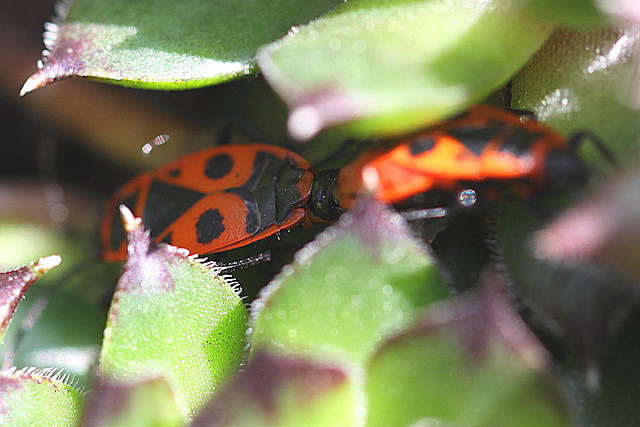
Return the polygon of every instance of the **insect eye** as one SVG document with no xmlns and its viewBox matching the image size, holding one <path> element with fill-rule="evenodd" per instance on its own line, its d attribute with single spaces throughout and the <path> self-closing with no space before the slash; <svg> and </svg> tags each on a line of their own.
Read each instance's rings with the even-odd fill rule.
<svg viewBox="0 0 640 427">
<path fill-rule="evenodd" d="M 435 145 L 435 141 L 433 138 L 426 136 L 421 136 L 414 140 L 409 144 L 409 149 L 411 156 L 417 156 L 425 152 L 429 151 L 433 149 Z"/>
</svg>

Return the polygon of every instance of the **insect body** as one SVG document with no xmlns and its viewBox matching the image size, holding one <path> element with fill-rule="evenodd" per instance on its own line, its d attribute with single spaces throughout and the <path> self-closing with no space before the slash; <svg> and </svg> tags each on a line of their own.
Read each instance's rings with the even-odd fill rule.
<svg viewBox="0 0 640 427">
<path fill-rule="evenodd" d="M 185 156 L 150 173 L 140 175 L 119 189 L 109 202 L 101 227 L 102 256 L 107 260 L 124 260 L 125 239 L 117 208 L 122 202 L 139 215 L 156 240 L 187 248 L 196 253 L 209 254 L 239 248 L 311 220 L 332 221 L 344 210 L 352 206 L 358 193 L 367 191 L 381 202 L 396 205 L 410 219 L 443 216 L 450 206 L 470 206 L 499 196 L 505 187 L 521 197 L 527 197 L 552 183 L 559 183 L 571 189 L 588 177 L 586 169 L 576 152 L 578 145 L 586 139 L 591 139 L 604 156 L 615 161 L 599 140 L 592 135 L 582 132 L 568 139 L 532 119 L 524 120 L 516 113 L 486 106 L 475 106 L 462 115 L 409 137 L 394 141 L 390 148 L 366 151 L 341 169 L 313 173 L 308 162 L 291 151 L 267 144 L 226 145 L 207 149 Z M 423 216 L 418 210 L 423 209 L 429 212 Z"/>
<path fill-rule="evenodd" d="M 468 191 L 484 191 L 485 195 L 497 194 L 501 187 L 507 187 L 521 197 L 526 197 L 551 183 L 559 182 L 569 187 L 584 181 L 587 175 L 585 167 L 576 152 L 578 144 L 587 138 L 592 139 L 607 158 L 612 158 L 610 154 L 593 135 L 582 133 L 568 139 L 533 119 L 524 119 L 516 113 L 487 106 L 475 106 L 462 115 L 397 142 L 391 149 L 363 153 L 360 157 L 342 169 L 339 176 L 339 198 L 345 209 L 351 206 L 358 192 L 367 187 L 378 200 L 392 204 L 402 204 L 419 195 L 423 203 L 427 194 L 457 194 L 464 205 Z"/>
<path fill-rule="evenodd" d="M 318 203 L 318 200 L 331 199 L 336 172 L 329 171 L 314 177 L 309 162 L 294 153 L 279 147 L 261 144 L 219 146 L 195 152 L 163 166 L 155 171 L 137 176 L 118 190 L 108 201 L 100 232 L 103 259 L 111 261 L 124 261 L 126 245 L 117 207 L 125 203 L 136 215 L 141 216 L 146 227 L 157 241 L 188 248 L 195 253 L 208 254 L 234 249 L 275 234 L 311 219 L 333 220 L 341 211 L 334 202 Z M 325 190 L 330 193 L 326 196 L 321 190 Z"/>
</svg>

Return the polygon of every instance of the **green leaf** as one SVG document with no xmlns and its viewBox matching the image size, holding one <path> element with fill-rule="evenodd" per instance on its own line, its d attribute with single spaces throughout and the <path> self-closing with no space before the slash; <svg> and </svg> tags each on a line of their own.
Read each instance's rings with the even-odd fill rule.
<svg viewBox="0 0 640 427">
<path fill-rule="evenodd" d="M 183 420 L 176 403 L 171 389 L 165 378 L 159 377 L 130 383 L 112 383 L 108 381 L 103 382 L 93 389 L 89 397 L 80 425 L 86 427 L 92 426 L 111 427 L 144 426 L 164 427 L 183 426 Z"/>
<path fill-rule="evenodd" d="M 53 368 L 38 370 L 34 368 L 19 370 L 12 368 L 0 372 L 0 425 L 11 426 L 33 426 L 38 425 L 56 427 L 76 426 L 84 401 L 83 395 L 67 383 L 68 379 L 67 374 L 62 374 L 62 370 Z"/>
<path fill-rule="evenodd" d="M 74 376 L 76 383 L 85 388 L 93 379 L 93 369 L 99 354 L 108 308 L 107 302 L 111 299 L 114 286 L 121 272 L 122 266 L 116 263 L 87 262 L 87 248 L 83 246 L 65 252 L 69 257 L 63 257 L 64 263 L 41 278 L 37 286 L 30 290 L 25 300 L 20 303 L 0 349 L 6 352 L 5 357 L 15 354 L 12 364 L 18 366 L 32 366 L 43 368 L 54 366 L 63 368 Z M 63 275 L 54 276 L 58 269 L 66 265 Z M 24 327 L 26 324 L 28 331 L 25 335 Z M 76 235 L 74 239 L 82 239 Z"/>
<path fill-rule="evenodd" d="M 188 255 L 188 251 L 164 245 L 157 247 L 150 243 L 149 235 L 143 231 L 141 221 L 124 208 L 123 214 L 125 226 L 129 231 L 128 258 L 114 296 L 105 331 L 99 369 L 102 379 L 129 381 L 155 375 L 165 376 L 175 394 L 181 413 L 185 416 L 192 416 L 209 397 L 219 384 L 236 371 L 244 355 L 247 311 L 241 299 L 230 284 L 234 283 L 231 277 L 218 275 L 215 268 Z"/>
<path fill-rule="evenodd" d="M 610 20 L 598 9 L 598 0 L 537 0 L 529 2 L 529 6 L 532 11 L 540 15 L 543 19 L 563 25 L 577 27 L 582 27 L 607 24 Z"/>
<path fill-rule="evenodd" d="M 636 93 L 630 89 L 636 84 L 637 70 L 634 52 L 638 45 L 638 37 L 633 29 L 606 28 L 581 30 L 558 30 L 525 67 L 514 77 L 512 89 L 514 108 L 532 110 L 540 120 L 558 129 L 566 135 L 586 130 L 596 133 L 621 162 L 633 162 L 639 159 L 637 142 L 640 137 L 640 113 L 629 106 L 638 101 Z M 589 142 L 581 147 L 581 156 L 601 168 L 611 169 L 611 165 Z"/>
<path fill-rule="evenodd" d="M 261 49 L 258 54 L 258 63 L 267 80 L 292 108 L 289 122 L 290 134 L 299 139 L 310 138 L 325 127 L 356 120 L 353 131 L 364 135 L 373 132 L 396 133 L 431 124 L 480 100 L 505 83 L 540 46 L 552 30 L 552 26 L 538 21 L 525 11 L 522 0 L 461 1 L 431 0 L 357 0 L 344 3 L 325 16 L 301 28 L 275 43 Z"/>
<path fill-rule="evenodd" d="M 60 256 L 53 255 L 48 257 L 42 258 L 26 267 L 21 267 L 4 272 L 0 272 L 0 341 L 2 340 L 9 324 L 18 305 L 31 285 L 46 272 L 60 264 L 61 260 Z"/>
<path fill-rule="evenodd" d="M 3 349 L 16 351 L 12 364 L 18 366 L 33 366 L 43 368 L 54 366 L 62 368 L 74 376 L 76 384 L 81 387 L 86 387 L 93 379 L 93 369 L 99 354 L 107 311 L 103 300 L 102 304 L 91 304 L 66 290 L 56 290 L 53 296 L 46 289 L 35 297 L 31 294 L 38 289 L 32 289 L 27 299 L 21 303 L 3 344 Z M 34 324 L 31 310 L 37 310 L 45 304 L 44 310 Z M 33 324 L 25 335 L 21 321 L 28 325 Z"/>
<path fill-rule="evenodd" d="M 356 403 L 360 395 L 355 392 L 354 381 L 339 367 L 315 362 L 300 358 L 285 357 L 260 351 L 234 380 L 224 387 L 193 421 L 192 426 L 292 426 L 345 426 L 358 425 L 357 419 L 361 414 Z"/>
<path fill-rule="evenodd" d="M 47 275 L 46 280 L 48 281 L 55 277 L 63 277 L 75 263 L 81 259 L 85 259 L 90 246 L 85 244 L 86 235 L 75 239 L 70 237 L 59 228 L 49 223 L 42 223 L 32 219 L 26 219 L 20 215 L 8 214 L 0 219 L 0 252 L 2 256 L 0 263 L 0 271 L 20 264 L 27 260 L 37 259 L 46 254 L 54 253 L 59 255 L 66 261 Z M 15 184 L 17 191 L 29 191 Z"/>
<path fill-rule="evenodd" d="M 43 58 L 43 66 L 25 84 L 21 92 L 23 94 L 59 79 L 71 76 L 98 78 L 129 86 L 163 89 L 185 89 L 220 83 L 255 71 L 254 55 L 258 47 L 286 34 L 291 26 L 307 22 L 338 4 L 340 0 L 279 0 L 266 2 L 259 0 L 185 0 L 177 2 L 170 0 L 118 0 L 106 2 L 95 0 L 76 0 L 71 6 L 59 24 L 48 24 L 44 37 L 48 52 Z"/>
<path fill-rule="evenodd" d="M 367 399 L 369 410 L 367 426 L 415 425 L 514 426 L 554 426 L 569 425 L 567 412 L 560 403 L 558 396 L 545 381 L 540 372 L 548 362 L 548 354 L 526 328 L 517 314 L 509 307 L 505 297 L 492 289 L 484 299 L 463 297 L 433 308 L 416 324 L 386 342 L 376 354 L 367 368 Z"/>
<path fill-rule="evenodd" d="M 292 353 L 356 364 L 364 363 L 384 337 L 412 321 L 416 311 L 434 301 L 446 297 L 448 292 L 426 248 L 412 237 L 401 218 L 375 202 L 369 200 L 342 216 L 339 223 L 328 229 L 298 254 L 295 262 L 289 266 L 266 288 L 252 307 L 253 324 L 252 351 L 269 347 L 277 352 Z"/>
</svg>

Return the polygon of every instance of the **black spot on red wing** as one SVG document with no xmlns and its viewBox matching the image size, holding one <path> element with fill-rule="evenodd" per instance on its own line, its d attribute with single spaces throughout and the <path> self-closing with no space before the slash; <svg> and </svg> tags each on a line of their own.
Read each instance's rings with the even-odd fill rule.
<svg viewBox="0 0 640 427">
<path fill-rule="evenodd" d="M 224 177 L 232 170 L 234 163 L 232 158 L 228 154 L 219 154 L 212 157 L 207 161 L 204 168 L 204 172 L 206 176 L 210 179 L 220 179 Z"/>
<path fill-rule="evenodd" d="M 114 251 L 118 250 L 125 241 L 126 240 L 126 236 L 119 212 L 119 206 L 116 206 L 115 211 L 111 212 L 112 218 L 110 230 L 110 248 Z M 139 192 L 135 190 L 135 192 L 122 199 L 120 204 L 126 205 L 129 209 L 133 210 L 135 208 Z"/>
<path fill-rule="evenodd" d="M 462 144 L 476 155 L 480 156 L 485 149 L 487 144 L 501 132 L 507 126 L 502 122 L 495 120 L 480 124 L 461 125 L 447 130 L 447 133 L 461 142 Z"/>
<path fill-rule="evenodd" d="M 410 155 L 414 157 L 424 153 L 433 149 L 435 145 L 435 141 L 433 138 L 426 136 L 420 136 L 410 142 L 408 147 L 409 149 Z"/>
<path fill-rule="evenodd" d="M 524 129 L 517 129 L 510 134 L 499 148 L 499 152 L 509 152 L 516 156 L 522 156 L 528 153 L 532 145 L 539 139 L 544 137 L 543 135 L 530 132 Z"/>
<path fill-rule="evenodd" d="M 209 244 L 215 239 L 221 236 L 225 229 L 223 222 L 223 217 L 218 209 L 209 209 L 201 214 L 197 223 L 196 224 L 196 233 L 197 241 L 202 244 Z"/>
<path fill-rule="evenodd" d="M 176 178 L 180 176 L 181 174 L 181 169 L 177 168 L 175 169 L 173 169 L 167 172 L 167 174 L 169 177 Z"/>
<path fill-rule="evenodd" d="M 150 185 L 142 217 L 143 221 L 145 227 L 150 230 L 152 237 L 156 237 L 161 234 L 186 211 L 205 196 L 204 193 L 154 180 Z"/>
</svg>

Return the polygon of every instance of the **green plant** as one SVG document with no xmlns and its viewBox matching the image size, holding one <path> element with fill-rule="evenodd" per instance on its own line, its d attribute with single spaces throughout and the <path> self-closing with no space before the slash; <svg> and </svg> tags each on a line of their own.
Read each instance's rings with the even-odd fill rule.
<svg viewBox="0 0 640 427">
<path fill-rule="evenodd" d="M 504 257 L 499 265 L 486 267 L 482 244 L 476 247 L 464 221 L 451 225 L 436 236 L 432 251 L 396 213 L 366 198 L 301 250 L 246 309 L 235 280 L 221 268 L 181 249 L 151 244 L 140 220 L 123 210 L 130 250 L 112 301 L 97 369 L 99 376 L 85 396 L 57 370 L 4 370 L 0 376 L 0 418 L 5 424 L 98 425 L 566 425 L 632 424 L 638 420 L 636 368 L 637 336 L 635 246 L 633 203 L 615 205 L 638 195 L 629 179 L 615 187 L 619 198 L 596 197 L 575 208 L 579 215 L 593 213 L 583 228 L 576 219 L 538 231 L 582 195 L 551 192 L 530 201 L 506 199 L 499 204 L 494 228 L 499 238 L 489 246 Z M 45 34 L 48 50 L 42 67 L 23 85 L 22 94 L 64 77 L 79 76 L 137 88 L 164 90 L 191 89 L 224 82 L 259 72 L 289 106 L 288 131 L 294 138 L 311 141 L 298 149 L 314 159 L 333 152 L 345 137 L 397 136 L 430 125 L 479 101 L 502 104 L 507 92 L 514 108 L 529 109 L 565 134 L 587 127 L 600 135 L 623 162 L 637 158 L 635 144 L 640 134 L 640 116 L 624 100 L 638 75 L 633 59 L 638 47 L 638 33 L 627 21 L 634 11 L 605 1 L 463 0 L 256 1 L 115 1 L 77 0 L 63 11 L 60 21 Z M 47 257 L 36 264 L 0 275 L 2 290 L 19 283 L 23 290 L 6 296 L 3 324 L 9 323 L 19 297 L 33 281 L 60 261 Z M 252 267 L 242 273 L 241 286 L 253 288 L 271 278 Z M 586 146 L 581 153 L 594 171 L 612 169 Z M 587 229 L 605 230 L 591 247 Z"/>
</svg>

